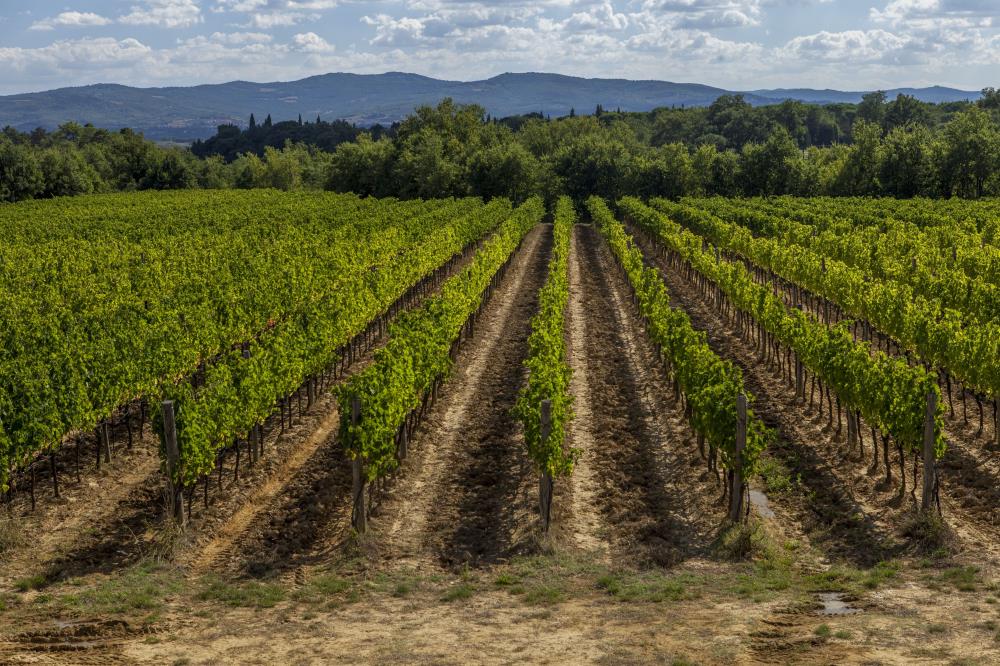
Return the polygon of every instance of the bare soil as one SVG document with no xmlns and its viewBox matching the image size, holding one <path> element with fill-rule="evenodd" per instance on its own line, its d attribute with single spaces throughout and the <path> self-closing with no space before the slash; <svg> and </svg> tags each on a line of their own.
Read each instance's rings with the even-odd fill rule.
<svg viewBox="0 0 1000 666">
<path fill-rule="evenodd" d="M 416 431 L 397 483 L 391 484 L 383 507 L 372 522 L 377 548 L 386 560 L 411 565 L 434 562 L 446 567 L 477 566 L 505 560 L 531 550 L 535 541 L 533 517 L 537 481 L 512 409 L 526 377 L 524 368 L 531 317 L 537 309 L 537 292 L 545 280 L 552 239 L 551 226 L 545 224 L 531 231 L 478 321 L 473 336 L 462 343 L 453 374 L 443 386 L 436 404 Z"/>
<path fill-rule="evenodd" d="M 577 391 L 586 398 L 585 419 L 575 424 L 569 444 L 582 444 L 585 471 L 570 484 L 574 494 L 581 486 L 588 503 L 565 502 L 575 510 L 569 522 L 579 522 L 585 530 L 596 522 L 607 526 L 617 560 L 667 565 L 707 550 L 719 527 L 721 487 L 704 477 L 693 442 L 693 434 L 673 400 L 667 401 L 671 392 L 661 367 L 634 311 L 629 288 L 595 228 L 579 224 L 574 230 L 573 275 L 578 277 L 577 289 L 571 296 L 572 326 L 585 326 L 583 336 L 572 330 L 572 361 Z M 594 510 L 600 511 L 599 523 L 587 515 Z M 575 317 L 577 313 L 587 313 L 582 323 Z"/>
<path fill-rule="evenodd" d="M 757 481 L 775 513 L 734 534 L 722 526 L 721 485 L 706 467 L 634 307 L 629 287 L 595 228 L 580 224 L 572 238 L 567 332 L 575 415 L 567 442 L 582 452 L 574 477 L 556 482 L 554 523 L 548 539 L 539 534 L 536 477 L 511 408 L 524 381 L 528 334 L 550 253 L 551 227 L 544 225 L 529 234 L 470 337 L 463 342 L 452 374 L 413 437 L 404 467 L 382 488 L 364 539 L 349 532 L 349 467 L 334 437 L 339 414 L 329 393 L 282 435 L 268 433 L 268 455 L 234 484 L 230 460 L 220 494 L 212 480 L 208 510 L 195 497 L 192 527 L 181 537 L 164 530 L 149 507 L 161 504 L 155 443 L 148 437 L 101 472 L 119 483 L 66 481 L 62 503 L 42 495 L 38 512 L 19 518 L 27 539 L 5 552 L 0 572 L 0 664 L 435 663 L 899 664 L 1000 662 L 1000 571 L 994 558 L 996 535 L 985 516 L 991 469 L 961 460 L 949 474 L 944 509 L 956 542 L 938 554 L 918 551 L 901 529 L 910 501 L 867 474 L 867 461 L 843 460 L 841 442 L 814 413 L 794 402 L 793 392 L 683 279 L 664 270 L 675 305 L 686 310 L 717 352 L 739 364 L 755 397 L 754 408 L 779 435 L 769 458 L 788 474 L 788 488 L 770 493 L 771 478 Z M 743 536 L 749 556 L 731 559 L 725 544 Z M 976 489 L 967 508 L 956 490 L 960 480 Z M 825 615 L 830 593 L 847 611 Z"/>
</svg>

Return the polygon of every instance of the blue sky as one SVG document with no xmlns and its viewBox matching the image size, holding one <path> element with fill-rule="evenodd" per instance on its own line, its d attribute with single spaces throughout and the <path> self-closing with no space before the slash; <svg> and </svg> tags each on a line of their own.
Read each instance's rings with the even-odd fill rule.
<svg viewBox="0 0 1000 666">
<path fill-rule="evenodd" d="M 111 0 L 0 2 L 0 94 L 100 82 L 113 82 L 141 86 L 186 85 L 242 79 L 257 81 L 289 80 L 332 71 L 360 72 L 404 71 L 457 80 L 476 80 L 505 72 L 545 71 L 584 76 L 700 82 L 729 88 L 797 87 L 865 89 L 941 84 L 976 90 L 1000 83 L 1000 0 L 552 0 L 496 2 L 477 0 Z"/>
</svg>

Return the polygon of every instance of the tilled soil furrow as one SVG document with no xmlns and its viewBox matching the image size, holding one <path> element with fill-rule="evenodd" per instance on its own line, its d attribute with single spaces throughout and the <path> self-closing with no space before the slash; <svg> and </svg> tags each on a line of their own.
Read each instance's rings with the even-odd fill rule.
<svg viewBox="0 0 1000 666">
<path fill-rule="evenodd" d="M 49 581 L 99 571 L 106 572 L 139 559 L 147 551 L 146 526 L 157 518 L 148 511 L 149 503 L 160 496 L 159 460 L 156 441 L 147 424 L 143 438 L 136 432 L 133 448 L 127 451 L 122 444 L 122 433 L 115 433 L 115 453 L 109 463 L 103 463 L 99 472 L 93 465 L 93 448 L 85 447 L 81 455 L 81 480 L 77 483 L 74 464 L 69 464 L 75 453 L 71 445 L 60 451 L 60 499 L 55 499 L 47 482 L 39 479 L 37 488 L 38 504 L 35 513 L 25 506 L 23 515 L 14 510 L 26 547 L 5 553 L 6 560 L 0 568 L 0 582 L 40 573 Z M 24 505 L 24 497 L 17 500 Z"/>
<path fill-rule="evenodd" d="M 672 398 L 667 400 L 671 392 L 654 350 L 630 301 L 630 291 L 603 240 L 593 226 L 576 227 L 576 260 L 581 268 L 582 304 L 587 318 L 584 348 L 573 355 L 576 367 L 584 366 L 592 403 L 588 429 L 593 448 L 588 452 L 597 482 L 594 492 L 603 521 L 610 525 L 615 554 L 632 562 L 644 560 L 669 565 L 706 551 L 725 513 L 718 501 L 720 490 L 711 478 L 701 472 L 692 433 Z"/>
<path fill-rule="evenodd" d="M 785 508 L 801 522 L 814 541 L 828 552 L 848 559 L 860 565 L 871 565 L 901 552 L 904 544 L 896 537 L 888 519 L 891 498 L 877 498 L 873 501 L 859 494 L 851 474 L 852 463 L 845 465 L 829 449 L 833 435 L 824 431 L 826 420 L 806 413 L 806 408 L 796 402 L 793 389 L 758 359 L 756 351 L 738 335 L 695 287 L 682 279 L 640 236 L 636 237 L 646 256 L 660 271 L 669 290 L 673 305 L 687 311 L 696 329 L 705 331 L 710 345 L 720 356 L 742 367 L 746 386 L 755 396 L 754 411 L 771 428 L 776 429 L 777 437 L 768 454 L 779 458 L 804 488 L 788 496 L 775 498 L 775 505 Z"/>
<path fill-rule="evenodd" d="M 989 402 L 985 402 L 982 415 L 974 398 L 967 400 L 963 409 L 961 389 L 954 387 L 950 401 L 946 383 L 942 388 L 942 400 L 949 409 L 944 420 L 943 432 L 948 442 L 947 450 L 938 467 L 943 510 L 960 507 L 962 514 L 959 521 L 954 521 L 956 530 L 973 547 L 980 550 L 996 540 L 996 531 L 1000 524 L 1000 454 L 992 449 L 995 433 Z M 904 355 L 897 345 L 876 340 L 873 349 L 900 358 Z M 890 451 L 890 462 L 894 475 L 894 483 L 899 483 L 899 452 L 894 446 Z M 805 299 L 800 301 L 802 308 L 822 320 L 824 312 Z M 914 462 L 912 457 L 906 461 L 908 490 L 914 490 L 910 468 Z M 886 489 L 878 474 L 872 474 L 873 491 Z M 786 304 L 791 305 L 793 299 L 787 287 L 781 284 Z M 915 502 L 915 495 L 911 494 L 910 499 Z"/>
<path fill-rule="evenodd" d="M 583 280 L 584 266 L 580 258 L 581 242 L 578 233 L 572 233 L 569 260 L 569 300 L 566 321 L 568 362 L 572 369 L 570 388 L 573 399 L 573 416 L 567 428 L 567 445 L 579 451 L 579 457 L 568 482 L 559 481 L 555 484 L 553 502 L 553 533 L 565 534 L 576 547 L 592 552 L 606 550 L 607 528 L 597 502 L 598 480 L 595 464 L 596 446 L 592 389 L 587 354 L 587 340 L 597 332 L 593 330 L 593 323 L 588 316 L 587 290 Z"/>
<path fill-rule="evenodd" d="M 238 497 L 229 497 L 219 517 L 210 512 L 205 516 L 210 524 L 203 531 L 207 539 L 190 553 L 187 560 L 195 573 L 211 569 L 258 576 L 288 571 L 327 560 L 350 534 L 350 491 L 352 483 L 349 460 L 336 439 L 341 413 L 332 389 L 370 365 L 376 351 L 386 343 L 384 338 L 373 340 L 371 348 L 362 352 L 338 379 L 319 395 L 313 408 L 298 417 L 295 426 L 278 441 L 278 449 L 266 458 L 267 470 L 238 490 Z M 475 256 L 476 247 L 468 247 L 460 259 L 450 266 L 445 278 L 462 270 Z M 418 295 L 410 307 L 418 307 L 423 297 Z"/>
<path fill-rule="evenodd" d="M 529 233 L 500 285 L 484 309 L 471 339 L 462 342 L 452 376 L 443 384 L 438 400 L 416 431 L 398 483 L 391 484 L 372 531 L 380 534 L 380 547 L 391 560 L 404 563 L 483 564 L 502 560 L 529 548 L 535 527 L 535 473 L 526 451 L 520 427 L 511 412 L 526 374 L 523 367 L 531 318 L 537 310 L 537 294 L 546 277 L 552 238 L 550 225 L 542 225 Z"/>
</svg>

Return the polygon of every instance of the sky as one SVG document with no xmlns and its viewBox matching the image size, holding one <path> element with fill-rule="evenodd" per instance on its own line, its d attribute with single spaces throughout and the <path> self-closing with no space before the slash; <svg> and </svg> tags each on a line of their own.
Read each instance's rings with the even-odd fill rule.
<svg viewBox="0 0 1000 666">
<path fill-rule="evenodd" d="M 551 72 L 588 77 L 646 79 L 702 83 L 737 90 L 784 87 L 831 88 L 861 90 L 941 84 L 971 90 L 1000 85 L 1000 0 L 550 0 L 494 2 L 479 0 L 159 0 L 0 0 L 0 95 L 101 82 L 140 86 L 191 85 L 240 79 L 260 82 L 297 79 L 328 72 L 376 73 L 402 71 L 455 80 L 479 80 L 506 72 Z"/>
</svg>

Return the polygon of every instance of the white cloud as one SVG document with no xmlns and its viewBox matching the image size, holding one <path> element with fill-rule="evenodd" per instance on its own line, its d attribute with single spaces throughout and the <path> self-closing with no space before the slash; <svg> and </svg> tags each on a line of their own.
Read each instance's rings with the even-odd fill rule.
<svg viewBox="0 0 1000 666">
<path fill-rule="evenodd" d="M 184 28 L 193 26 L 203 21 L 198 3 L 194 0 L 147 0 L 141 5 L 132 6 L 129 14 L 124 15 L 119 18 L 120 23 L 128 25 L 149 25 L 167 28 Z"/>
<path fill-rule="evenodd" d="M 1000 4 L 992 0 L 892 0 L 881 10 L 872 8 L 869 15 L 873 21 L 890 24 L 895 27 L 902 26 L 913 26 L 921 28 L 940 27 L 946 25 L 970 27 L 991 27 L 994 18 L 1000 17 Z"/>
<path fill-rule="evenodd" d="M 315 33 L 311 32 L 295 34 L 292 40 L 293 47 L 297 50 L 308 53 L 330 53 L 334 51 L 334 46 L 330 44 L 324 39 Z"/>
<path fill-rule="evenodd" d="M 901 57 L 912 43 L 910 39 L 879 29 L 866 31 L 854 30 L 835 32 L 824 31 L 811 35 L 797 37 L 789 41 L 782 51 L 786 57 L 826 61 L 865 63 L 886 61 Z"/>
<path fill-rule="evenodd" d="M 252 44 L 264 44 L 273 42 L 273 38 L 270 34 L 255 32 L 237 32 L 229 33 L 215 32 L 208 38 L 214 42 L 231 45 Z"/>
<path fill-rule="evenodd" d="M 642 12 L 647 21 L 665 21 L 678 28 L 701 29 L 754 26 L 760 24 L 762 13 L 762 0 L 643 0 L 642 5 Z"/>
<path fill-rule="evenodd" d="M 153 50 L 135 39 L 129 38 L 118 40 L 111 38 L 98 38 L 96 39 L 61 40 L 40 48 L 28 48 L 12 47 L 0 48 L 0 59 L 10 68 L 17 71 L 88 70 L 93 67 L 112 68 L 128 67 L 153 55 Z"/>
<path fill-rule="evenodd" d="M 66 11 L 59 14 L 54 17 L 49 18 L 33 23 L 28 30 L 54 30 L 56 26 L 63 27 L 80 27 L 103 26 L 111 24 L 111 20 L 98 14 L 89 12 Z"/>
<path fill-rule="evenodd" d="M 267 30 L 279 27 L 286 27 L 293 26 L 306 21 L 313 21 L 318 19 L 318 16 L 314 14 L 306 14 L 295 12 L 276 12 L 272 13 L 256 13 L 251 15 L 247 24 L 241 24 L 241 27 Z"/>
<path fill-rule="evenodd" d="M 322 11 L 334 9 L 341 3 L 337 0 L 217 0 L 213 8 L 213 12 L 239 12 L 246 13 L 264 10 L 279 11 Z"/>
</svg>

